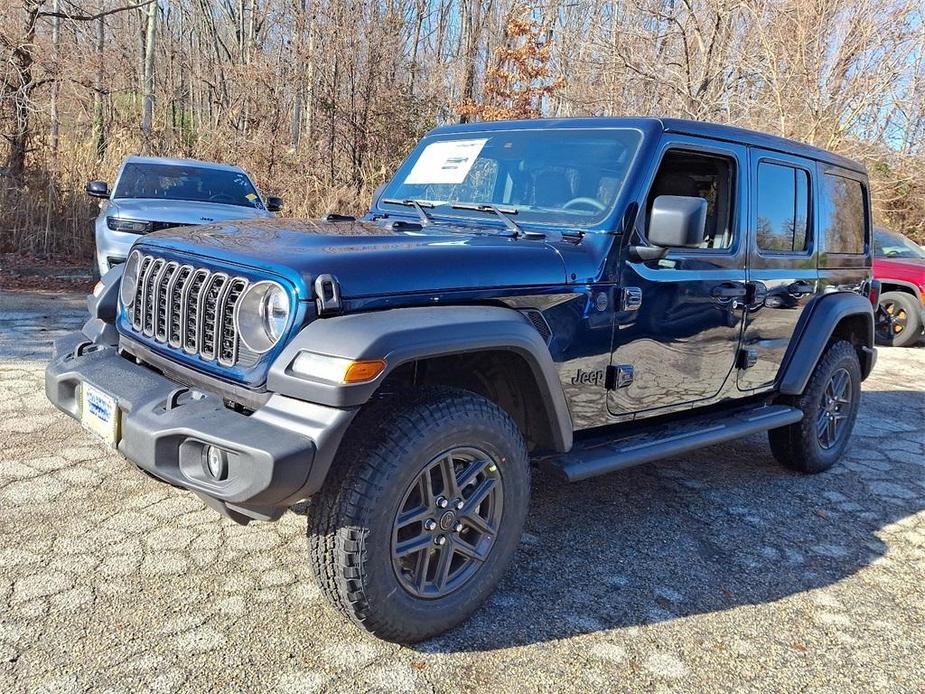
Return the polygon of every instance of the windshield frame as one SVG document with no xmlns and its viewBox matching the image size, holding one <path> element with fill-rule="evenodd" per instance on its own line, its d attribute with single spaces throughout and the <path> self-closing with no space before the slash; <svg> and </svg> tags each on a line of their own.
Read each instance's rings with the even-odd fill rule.
<svg viewBox="0 0 925 694">
<path fill-rule="evenodd" d="M 381 202 L 395 197 L 393 188 L 400 186 L 425 148 L 434 142 L 495 137 L 506 133 L 557 132 L 596 132 L 613 131 L 633 133 L 638 137 L 634 150 L 626 166 L 626 172 L 610 204 L 595 221 L 587 224 L 526 219 L 517 214 L 513 214 L 513 220 L 519 227 L 546 230 L 576 230 L 585 233 L 613 233 L 618 210 L 622 209 L 625 198 L 633 187 L 631 181 L 639 166 L 649 135 L 646 130 L 636 125 L 593 125 L 576 126 L 559 125 L 542 128 L 533 127 L 487 128 L 474 127 L 448 132 L 433 131 L 421 139 L 386 184 L 377 194 L 369 213 L 374 217 L 417 217 L 411 209 Z M 426 209 L 435 224 L 457 224 L 495 227 L 503 229 L 507 226 L 499 217 L 474 210 L 470 212 L 451 208 L 449 203 L 466 201 L 448 201 L 442 206 Z M 478 202 L 494 205 L 505 209 L 512 206 L 508 203 L 486 200 Z"/>
<path fill-rule="evenodd" d="M 218 205 L 255 210 L 266 210 L 266 204 L 263 196 L 248 173 L 242 169 L 220 166 L 213 166 L 206 162 L 190 162 L 142 161 L 125 161 L 120 168 L 113 185 L 111 199 L 115 201 L 142 200 L 148 200 L 160 202 L 188 203 Z M 250 192 L 257 197 L 247 204 L 184 198 L 133 196 L 119 195 L 119 191 L 122 184 L 125 171 L 131 166 L 137 166 L 147 168 L 155 167 L 197 169 L 212 173 L 217 173 L 241 176 L 250 185 Z"/>
<path fill-rule="evenodd" d="M 911 239 L 900 233 L 887 229 L 880 228 L 874 229 L 873 236 L 873 253 L 874 257 L 886 260 L 896 260 L 925 259 L 925 250 L 919 246 Z M 892 256 L 878 253 L 878 248 L 883 247 L 878 241 L 878 235 L 890 237 L 894 237 L 902 242 L 902 245 L 910 247 L 913 251 L 913 255 L 896 255 Z"/>
</svg>

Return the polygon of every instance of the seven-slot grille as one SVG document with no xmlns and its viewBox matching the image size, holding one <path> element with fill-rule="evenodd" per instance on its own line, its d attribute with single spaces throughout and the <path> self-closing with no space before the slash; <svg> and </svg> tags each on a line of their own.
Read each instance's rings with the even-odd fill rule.
<svg viewBox="0 0 925 694">
<path fill-rule="evenodd" d="M 243 361 L 252 366 L 254 355 L 241 345 L 234 321 L 234 309 L 248 285 L 247 279 L 144 254 L 140 261 L 134 301 L 127 314 L 134 331 L 154 341 L 229 367 Z"/>
</svg>

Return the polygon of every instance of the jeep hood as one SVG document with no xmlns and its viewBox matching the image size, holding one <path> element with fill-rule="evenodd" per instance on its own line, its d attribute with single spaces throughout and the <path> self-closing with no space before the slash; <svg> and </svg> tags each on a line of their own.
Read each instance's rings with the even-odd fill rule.
<svg viewBox="0 0 925 694">
<path fill-rule="evenodd" d="M 311 298 L 311 284 L 318 275 L 331 274 L 337 279 L 344 297 L 353 298 L 498 287 L 548 286 L 566 283 L 565 265 L 557 249 L 544 241 L 511 237 L 487 228 L 483 234 L 471 227 L 432 226 L 413 231 L 397 230 L 367 221 L 328 222 L 324 221 L 263 219 L 243 222 L 229 222 L 165 230 L 147 235 L 140 244 L 152 251 L 201 257 L 204 265 L 216 262 L 254 268 L 287 278 L 295 284 L 301 299 Z"/>
</svg>

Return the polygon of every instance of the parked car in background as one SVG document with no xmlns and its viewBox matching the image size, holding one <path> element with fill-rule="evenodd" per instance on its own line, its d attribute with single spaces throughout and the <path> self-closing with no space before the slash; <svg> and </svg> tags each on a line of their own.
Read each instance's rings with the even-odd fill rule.
<svg viewBox="0 0 925 694">
<path fill-rule="evenodd" d="M 878 322 L 877 337 L 879 343 L 896 346 L 909 346 L 918 343 L 925 325 L 925 250 L 901 234 L 880 228 L 874 232 L 873 274 L 881 283 L 880 305 L 883 311 Z"/>
<path fill-rule="evenodd" d="M 166 228 L 274 216 L 270 213 L 282 210 L 282 200 L 275 197 L 262 198 L 248 174 L 241 167 L 193 160 L 130 156 L 121 164 L 112 190 L 105 181 L 92 181 L 87 184 L 86 194 L 103 200 L 95 225 L 97 267 L 101 275 L 117 264 L 124 262 L 132 245 L 140 235 Z"/>
</svg>

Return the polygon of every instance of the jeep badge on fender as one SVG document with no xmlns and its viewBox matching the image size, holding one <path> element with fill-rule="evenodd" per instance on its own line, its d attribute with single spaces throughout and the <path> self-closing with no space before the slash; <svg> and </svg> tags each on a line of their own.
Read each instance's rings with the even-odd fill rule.
<svg viewBox="0 0 925 694">
<path fill-rule="evenodd" d="M 295 504 L 310 499 L 308 560 L 333 609 L 382 639 L 413 643 L 461 623 L 486 600 L 515 557 L 528 507 L 532 465 L 543 465 L 565 480 L 578 480 L 767 430 L 773 456 L 791 469 L 817 474 L 843 457 L 857 415 L 862 385 L 875 360 L 868 178 L 862 165 L 828 152 L 755 132 L 703 123 L 648 117 L 461 124 L 437 128 L 421 141 L 360 219 L 334 214 L 317 221 L 265 218 L 165 229 L 136 237 L 125 262 L 107 272 L 88 302 L 91 316 L 81 331 L 59 339 L 46 373 L 47 398 L 149 475 L 190 491 L 234 522 L 274 521 Z"/>
</svg>

